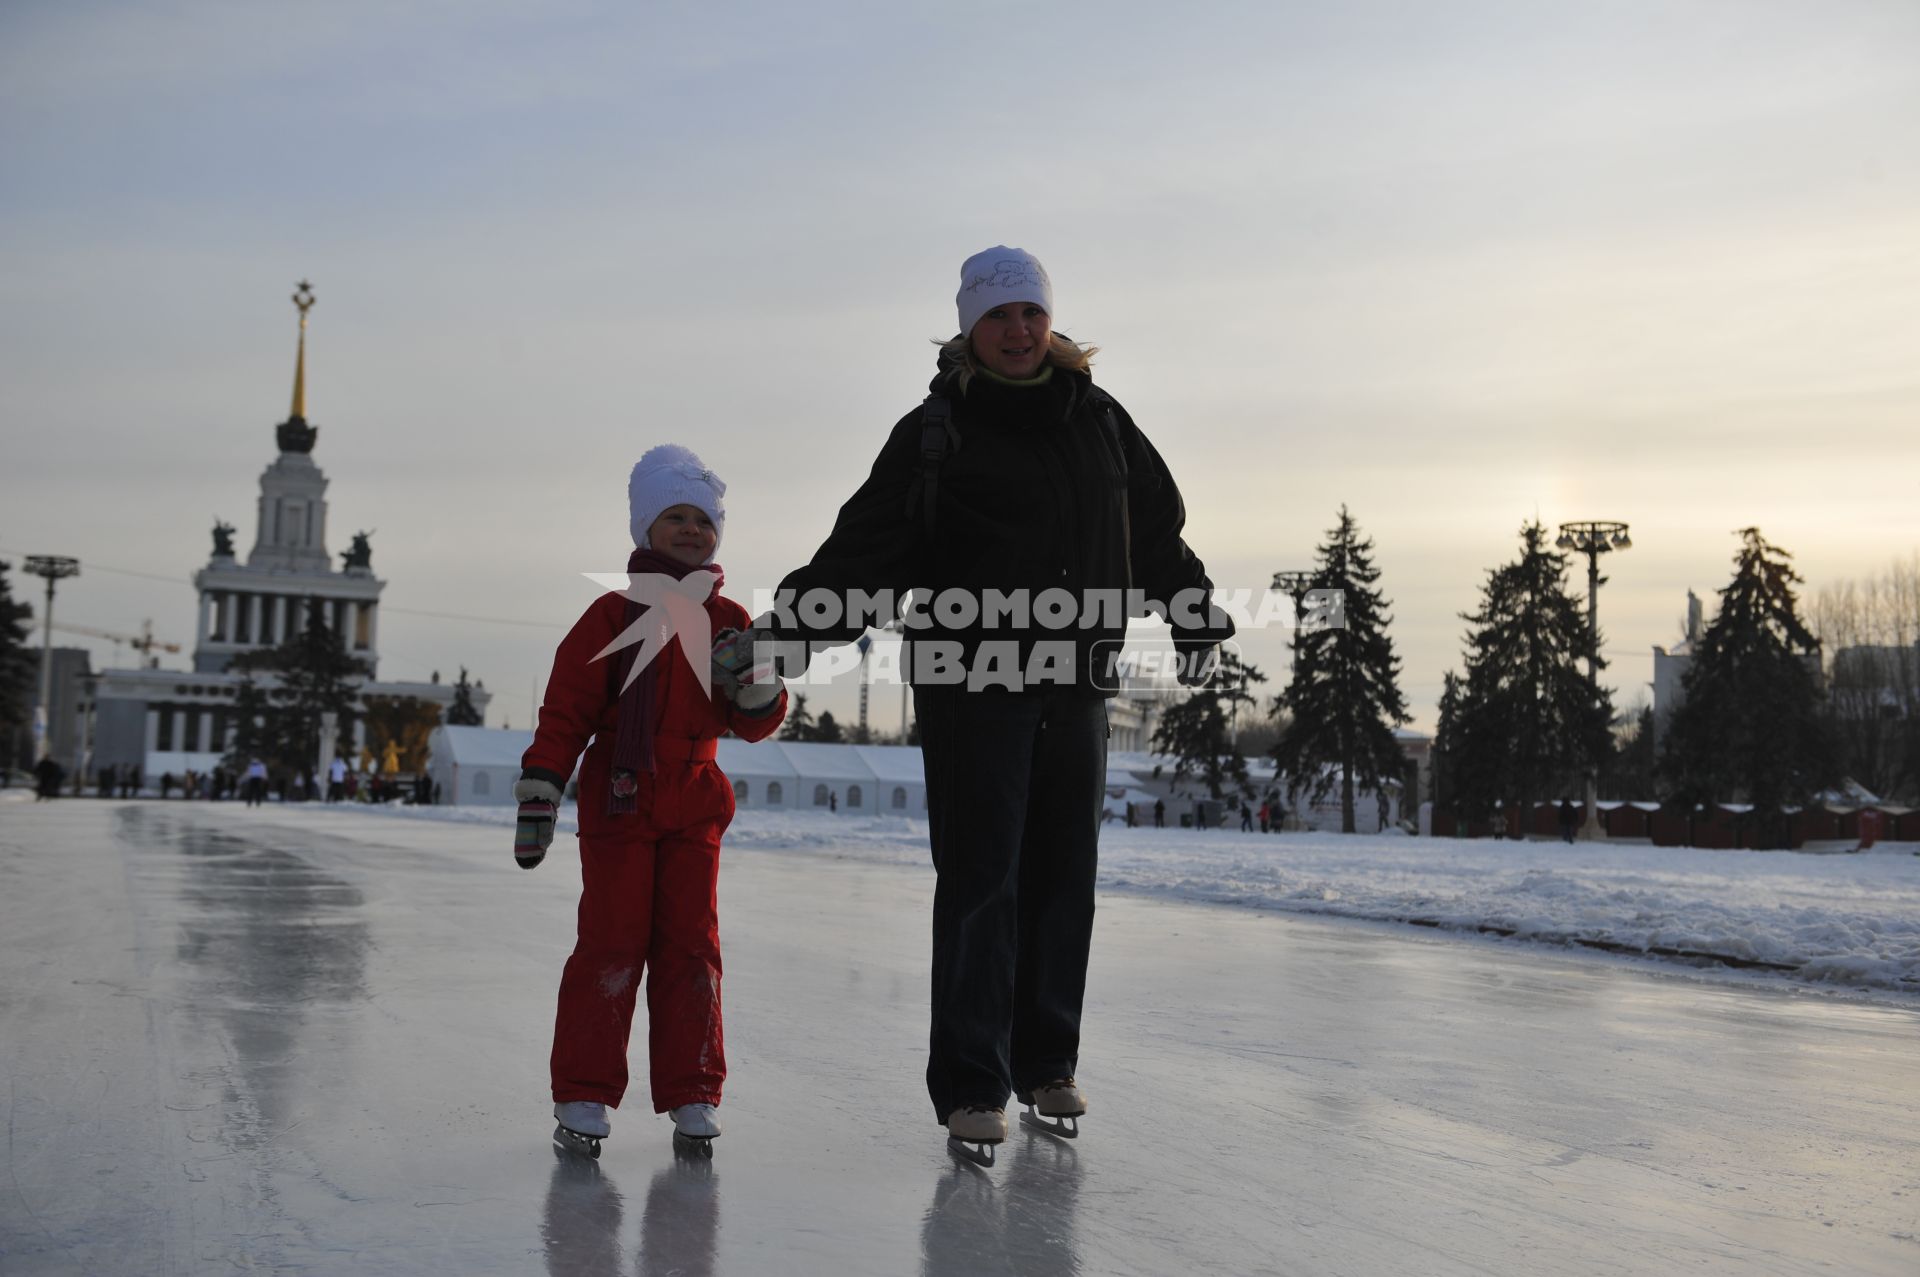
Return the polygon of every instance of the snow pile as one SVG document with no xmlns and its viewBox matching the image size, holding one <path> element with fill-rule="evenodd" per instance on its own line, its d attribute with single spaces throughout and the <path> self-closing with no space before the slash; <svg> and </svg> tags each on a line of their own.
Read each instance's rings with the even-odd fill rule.
<svg viewBox="0 0 1920 1277">
<path fill-rule="evenodd" d="M 1257 835 L 1224 830 L 1128 828 L 1111 823 L 1102 829 L 1100 887 L 1257 909 L 1406 923 L 1768 971 L 1802 981 L 1896 991 L 1920 997 L 1920 857 L 1914 844 L 1885 844 L 1865 854 L 1718 851 L 1625 844 L 1577 844 L 1318 834 Z M 920 867 L 929 865 L 925 819 L 745 809 L 726 836 L 729 851 L 820 856 Z M 378 814 L 504 826 L 514 819 L 511 808 L 379 808 L 307 805 L 282 809 L 323 818 Z M 570 808 L 560 819 L 564 833 L 578 828 Z"/>
</svg>

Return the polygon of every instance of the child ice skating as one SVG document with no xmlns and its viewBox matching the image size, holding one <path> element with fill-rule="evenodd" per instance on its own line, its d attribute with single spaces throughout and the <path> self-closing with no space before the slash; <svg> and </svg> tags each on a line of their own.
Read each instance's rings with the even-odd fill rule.
<svg viewBox="0 0 1920 1277">
<path fill-rule="evenodd" d="M 552 840 L 558 803 L 584 749 L 577 793 L 582 882 L 577 941 L 561 980 L 551 1062 L 557 1143 L 596 1156 L 610 1129 L 606 1110 L 619 1107 L 628 1085 L 627 1045 L 641 977 L 646 977 L 650 1087 L 654 1110 L 673 1114 L 676 1140 L 704 1150 L 721 1131 L 715 1115 L 725 1080 L 716 889 L 720 840 L 734 812 L 734 790 L 715 762 L 717 738 L 729 731 L 750 742 L 773 735 L 785 715 L 786 693 L 769 669 L 756 681 L 737 633 L 749 623 L 744 608 L 719 593 L 724 574 L 713 560 L 723 531 L 725 485 L 686 448 L 665 444 L 648 451 L 630 473 L 630 589 L 596 599 L 558 647 L 533 743 L 523 757 L 515 856 L 523 869 L 538 866 Z"/>
</svg>

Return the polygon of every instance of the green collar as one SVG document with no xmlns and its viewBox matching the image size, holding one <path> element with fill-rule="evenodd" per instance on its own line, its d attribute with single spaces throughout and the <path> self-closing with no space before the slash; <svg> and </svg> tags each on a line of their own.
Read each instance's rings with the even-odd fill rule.
<svg viewBox="0 0 1920 1277">
<path fill-rule="evenodd" d="M 1022 389 L 1043 386 L 1049 382 L 1054 372 L 1054 365 L 1045 363 L 1037 376 L 1027 379 L 1011 379 L 1000 375 L 981 365 L 976 365 L 977 375 L 999 385 Z"/>
</svg>

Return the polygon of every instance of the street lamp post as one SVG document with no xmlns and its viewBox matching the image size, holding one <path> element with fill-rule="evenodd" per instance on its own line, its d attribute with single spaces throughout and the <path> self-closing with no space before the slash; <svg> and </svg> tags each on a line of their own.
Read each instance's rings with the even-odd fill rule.
<svg viewBox="0 0 1920 1277">
<path fill-rule="evenodd" d="M 35 763 L 47 757 L 51 750 L 52 714 L 52 623 L 56 580 L 77 576 L 81 566 L 77 559 L 60 556 L 31 555 L 25 559 L 25 572 L 46 579 L 46 595 L 40 701 L 35 728 L 36 734 Z"/>
<path fill-rule="evenodd" d="M 1585 554 L 1588 561 L 1590 648 L 1587 664 L 1590 687 L 1595 704 L 1599 704 L 1599 689 L 1597 679 L 1597 656 L 1599 641 L 1597 614 L 1597 593 L 1600 582 L 1598 563 L 1601 554 L 1632 548 L 1626 522 L 1603 520 L 1588 520 L 1563 523 L 1555 546 L 1564 552 L 1576 551 Z M 1597 775 L 1598 761 L 1590 760 L 1586 784 L 1585 820 L 1579 836 L 1584 839 L 1594 839 L 1602 836 L 1597 813 Z"/>
</svg>

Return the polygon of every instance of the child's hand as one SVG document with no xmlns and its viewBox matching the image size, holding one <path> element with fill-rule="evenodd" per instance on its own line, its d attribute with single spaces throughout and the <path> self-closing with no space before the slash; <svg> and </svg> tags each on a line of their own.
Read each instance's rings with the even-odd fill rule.
<svg viewBox="0 0 1920 1277">
<path fill-rule="evenodd" d="M 553 839 L 557 820 L 557 807 L 561 798 L 558 788 L 549 781 L 535 778 L 523 778 L 515 784 L 514 795 L 519 802 L 514 851 L 516 862 L 522 869 L 532 869 L 541 863 Z"/>
<path fill-rule="evenodd" d="M 745 713 L 761 713 L 777 699 L 782 688 L 770 654 L 771 638 L 765 631 L 749 626 L 746 630 L 724 629 L 716 637 L 711 656 L 713 679 L 727 697 Z M 764 654 L 756 661 L 756 650 Z"/>
</svg>

